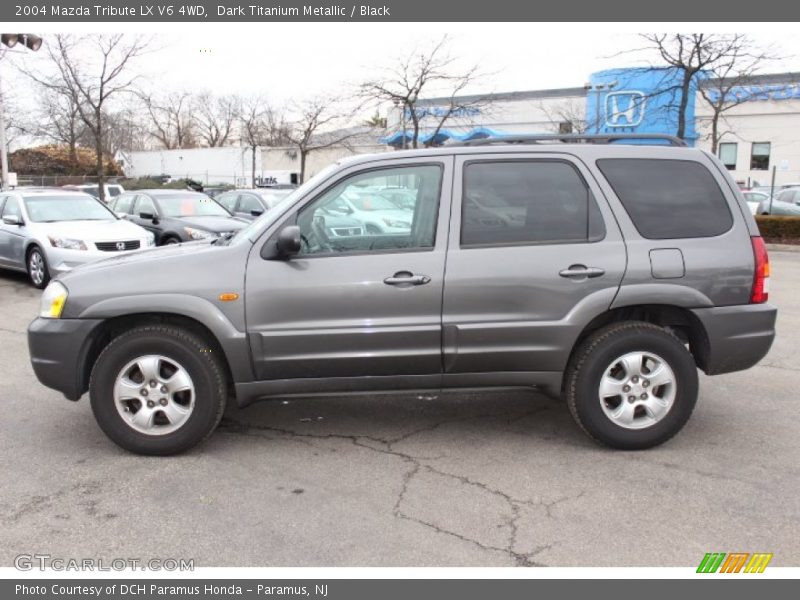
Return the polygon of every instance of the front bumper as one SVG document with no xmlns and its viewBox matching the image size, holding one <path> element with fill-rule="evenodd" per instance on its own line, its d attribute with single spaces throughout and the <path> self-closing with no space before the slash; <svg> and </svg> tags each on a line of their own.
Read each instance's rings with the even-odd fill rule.
<svg viewBox="0 0 800 600">
<path fill-rule="evenodd" d="M 703 324 L 706 335 L 700 354 L 699 366 L 709 375 L 719 374 L 748 369 L 753 366 L 766 356 L 774 340 L 777 309 L 769 304 L 752 304 L 735 306 L 695 309 L 691 311 Z"/>
<path fill-rule="evenodd" d="M 53 319 L 37 318 L 28 326 L 28 343 L 31 362 L 35 375 L 42 384 L 63 393 L 69 400 L 78 400 L 87 388 L 87 379 L 84 373 L 84 366 L 91 343 L 91 334 L 102 322 L 102 320 L 84 319 Z"/>
</svg>

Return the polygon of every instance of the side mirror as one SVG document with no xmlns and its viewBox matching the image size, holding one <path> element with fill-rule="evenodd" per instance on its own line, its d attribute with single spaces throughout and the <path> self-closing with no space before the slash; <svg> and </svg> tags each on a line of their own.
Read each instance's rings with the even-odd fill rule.
<svg viewBox="0 0 800 600">
<path fill-rule="evenodd" d="M 20 226 L 24 224 L 20 216 L 14 215 L 8 215 L 3 217 L 3 223 L 9 225 L 15 225 Z"/>
<path fill-rule="evenodd" d="M 299 253 L 301 249 L 301 237 L 300 228 L 294 224 L 283 228 L 279 233 L 276 244 L 277 250 L 280 256 L 289 257 Z"/>
<path fill-rule="evenodd" d="M 262 210 L 251 210 L 250 213 L 252 216 L 257 217 L 262 215 L 264 211 Z"/>
<path fill-rule="evenodd" d="M 158 222 L 158 216 L 153 213 L 144 212 L 140 212 L 139 217 L 144 220 L 150 220 L 155 224 L 159 223 Z"/>
<path fill-rule="evenodd" d="M 278 235 L 263 245 L 260 254 L 263 259 L 268 260 L 286 259 L 300 252 L 301 248 L 301 236 L 299 227 L 295 225 L 287 225 L 278 234 Z"/>
<path fill-rule="evenodd" d="M 118 218 L 123 219 L 127 219 L 128 215 L 127 213 L 121 212 L 117 212 L 116 214 Z"/>
</svg>

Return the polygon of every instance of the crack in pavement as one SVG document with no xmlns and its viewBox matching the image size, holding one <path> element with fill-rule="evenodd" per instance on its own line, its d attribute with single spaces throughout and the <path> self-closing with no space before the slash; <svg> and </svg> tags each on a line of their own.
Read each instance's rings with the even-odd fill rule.
<svg viewBox="0 0 800 600">
<path fill-rule="evenodd" d="M 444 420 L 395 437 L 386 439 L 367 435 L 352 435 L 328 433 L 303 433 L 290 429 L 261 425 L 252 425 L 225 418 L 219 425 L 222 432 L 272 439 L 262 433 L 276 433 L 313 447 L 313 440 L 334 440 L 347 441 L 358 447 L 398 458 L 410 466 L 401 479 L 401 488 L 392 510 L 393 517 L 421 525 L 434 531 L 469 543 L 487 552 L 500 553 L 512 559 L 516 566 L 538 567 L 547 565 L 533 559 L 540 554 L 553 547 L 557 542 L 537 546 L 529 552 L 518 551 L 519 520 L 524 516 L 523 507 L 543 509 L 546 518 L 553 518 L 552 507 L 570 500 L 576 500 L 584 496 L 584 490 L 574 496 L 566 496 L 550 501 L 516 498 L 501 490 L 490 487 L 486 483 L 474 480 L 466 476 L 447 472 L 422 462 L 440 457 L 421 457 L 394 449 L 395 445 L 422 433 L 433 431 L 445 425 L 482 418 L 504 418 L 507 414 L 490 413 Z M 474 538 L 406 513 L 402 507 L 411 483 L 422 470 L 457 481 L 463 485 L 476 487 L 503 500 L 511 509 L 511 518 L 503 520 L 509 529 L 507 543 L 503 546 L 486 544 Z M 506 422 L 511 423 L 550 408 L 538 407 Z M 251 431 L 262 432 L 256 434 Z"/>
</svg>

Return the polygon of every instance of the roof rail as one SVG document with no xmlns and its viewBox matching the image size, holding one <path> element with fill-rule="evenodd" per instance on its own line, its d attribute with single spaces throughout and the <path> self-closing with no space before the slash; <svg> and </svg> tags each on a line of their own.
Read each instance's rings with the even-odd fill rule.
<svg viewBox="0 0 800 600">
<path fill-rule="evenodd" d="M 559 142 L 566 143 L 576 143 L 609 144 L 617 141 L 636 140 L 667 141 L 671 146 L 684 147 L 688 146 L 685 141 L 675 136 L 666 134 L 622 133 L 618 134 L 548 134 L 506 135 L 476 139 L 450 144 L 457 146 L 478 146 L 498 144 L 533 144 Z"/>
</svg>

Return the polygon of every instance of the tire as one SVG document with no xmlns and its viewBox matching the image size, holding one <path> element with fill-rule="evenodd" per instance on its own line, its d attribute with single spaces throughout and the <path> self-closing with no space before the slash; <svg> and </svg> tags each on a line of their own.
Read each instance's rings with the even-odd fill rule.
<svg viewBox="0 0 800 600">
<path fill-rule="evenodd" d="M 115 338 L 103 349 L 92 370 L 89 387 L 91 407 L 99 426 L 109 438 L 122 448 L 142 455 L 171 455 L 186 451 L 210 436 L 222 417 L 227 397 L 225 371 L 211 344 L 201 337 L 180 327 L 168 325 L 149 325 L 135 328 Z M 155 406 L 146 409 L 140 387 L 148 391 L 147 397 Z M 157 374 L 149 382 L 142 376 L 146 371 Z M 192 388 L 174 392 L 176 388 L 186 388 L 186 381 Z M 144 416 L 139 420 L 135 418 L 141 409 Z M 139 364 L 149 368 L 140 369 Z"/>
<path fill-rule="evenodd" d="M 46 257 L 42 251 L 38 246 L 34 245 L 29 250 L 26 257 L 26 271 L 33 286 L 39 289 L 44 289 L 50 281 L 51 277 Z"/>
<path fill-rule="evenodd" d="M 678 338 L 663 328 L 646 322 L 631 321 L 611 324 L 591 334 L 576 350 L 565 377 L 565 397 L 574 419 L 587 435 L 598 442 L 617 449 L 630 450 L 646 449 L 662 444 L 678 433 L 690 418 L 698 397 L 698 375 L 693 357 Z M 637 363 L 641 368 L 636 376 Z"/>
<path fill-rule="evenodd" d="M 182 241 L 177 238 L 170 236 L 163 240 L 161 245 L 173 245 L 181 243 L 181 242 Z"/>
</svg>

